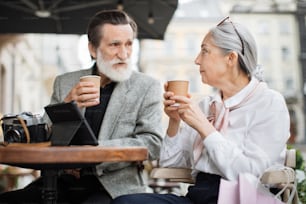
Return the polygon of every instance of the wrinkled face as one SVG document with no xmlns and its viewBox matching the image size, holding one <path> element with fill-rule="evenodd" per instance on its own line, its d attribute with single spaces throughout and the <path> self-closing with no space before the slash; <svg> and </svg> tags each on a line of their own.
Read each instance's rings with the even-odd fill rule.
<svg viewBox="0 0 306 204">
<path fill-rule="evenodd" d="M 93 46 L 89 46 L 90 54 L 96 59 L 97 63 L 98 70 L 109 78 L 114 81 L 123 81 L 129 78 L 132 72 L 131 59 L 133 39 L 133 30 L 129 24 L 123 25 L 118 25 L 106 24 L 100 29 L 103 29 L 103 37 L 102 37 L 98 48 L 94 48 Z"/>
<path fill-rule="evenodd" d="M 227 62 L 227 55 L 224 54 L 221 49 L 215 46 L 214 44 L 210 33 L 208 33 L 203 40 L 201 46 L 201 50 L 197 57 L 196 56 L 195 63 L 199 66 L 199 70 L 202 78 L 202 82 L 206 84 L 208 84 L 215 87 L 218 87 L 219 83 L 226 79 L 227 75 L 228 75 Z"/>
</svg>

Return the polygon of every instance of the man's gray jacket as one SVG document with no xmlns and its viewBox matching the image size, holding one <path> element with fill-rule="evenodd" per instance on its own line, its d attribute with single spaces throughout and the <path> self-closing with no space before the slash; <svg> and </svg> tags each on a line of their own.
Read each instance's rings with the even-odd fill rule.
<svg viewBox="0 0 306 204">
<path fill-rule="evenodd" d="M 148 148 L 149 155 L 149 159 L 153 160 L 158 158 L 163 134 L 162 129 L 162 89 L 160 83 L 156 80 L 142 73 L 134 71 L 130 78 L 126 81 L 117 83 L 112 94 L 107 108 L 105 114 L 98 137 L 99 145 L 104 146 L 144 146 Z M 145 192 L 145 185 L 141 173 L 135 164 L 130 162 L 120 162 L 115 163 L 103 163 L 96 166 L 96 172 L 101 183 L 113 198 L 124 194 Z M 51 99 L 51 104 L 62 102 L 72 88 L 79 80 L 80 76 L 91 75 L 93 70 L 89 69 L 66 73 L 55 78 L 53 93 Z"/>
</svg>

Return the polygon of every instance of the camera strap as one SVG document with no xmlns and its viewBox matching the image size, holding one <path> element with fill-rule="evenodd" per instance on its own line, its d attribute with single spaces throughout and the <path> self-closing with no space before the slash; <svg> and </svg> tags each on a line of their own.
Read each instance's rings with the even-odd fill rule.
<svg viewBox="0 0 306 204">
<path fill-rule="evenodd" d="M 30 136 L 29 131 L 25 122 L 23 118 L 19 116 L 17 116 L 17 118 L 19 121 L 21 125 L 24 130 L 26 138 L 26 143 L 30 143 Z"/>
</svg>

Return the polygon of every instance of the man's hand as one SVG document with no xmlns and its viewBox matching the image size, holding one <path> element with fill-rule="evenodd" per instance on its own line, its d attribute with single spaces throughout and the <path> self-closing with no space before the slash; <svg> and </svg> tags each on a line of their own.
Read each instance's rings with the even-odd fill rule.
<svg viewBox="0 0 306 204">
<path fill-rule="evenodd" d="M 82 169 L 64 169 L 64 171 L 67 175 L 68 174 L 75 176 L 78 180 L 80 177 L 80 170 Z"/>
<path fill-rule="evenodd" d="M 100 95 L 100 90 L 96 88 L 95 87 L 93 82 L 79 82 L 72 88 L 66 97 L 65 96 L 64 102 L 69 103 L 67 102 L 75 101 L 80 108 L 94 106 L 100 103 L 99 99 Z"/>
</svg>

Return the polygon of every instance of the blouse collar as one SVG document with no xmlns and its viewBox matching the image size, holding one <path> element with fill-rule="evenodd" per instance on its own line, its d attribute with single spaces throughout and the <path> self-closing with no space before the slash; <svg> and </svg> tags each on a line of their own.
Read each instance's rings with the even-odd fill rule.
<svg viewBox="0 0 306 204">
<path fill-rule="evenodd" d="M 215 101 L 224 104 L 225 108 L 229 108 L 237 105 L 241 103 L 247 96 L 251 94 L 251 93 L 256 87 L 260 82 L 254 77 L 252 77 L 250 82 L 242 89 L 237 93 L 229 98 L 223 101 L 222 100 L 221 91 L 218 91 L 218 92 L 214 97 L 212 101 L 212 102 Z"/>
</svg>

